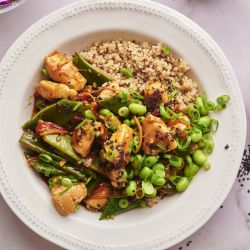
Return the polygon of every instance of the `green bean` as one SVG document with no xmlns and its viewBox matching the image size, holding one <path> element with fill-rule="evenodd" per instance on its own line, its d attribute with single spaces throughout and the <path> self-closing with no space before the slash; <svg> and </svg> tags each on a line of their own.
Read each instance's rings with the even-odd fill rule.
<svg viewBox="0 0 250 250">
<path fill-rule="evenodd" d="M 152 194 L 145 194 L 145 196 L 150 198 L 155 197 L 157 193 L 157 189 L 155 187 L 154 190 Z"/>
<path fill-rule="evenodd" d="M 209 128 L 212 122 L 212 118 L 208 116 L 203 116 L 205 117 L 202 117 L 198 120 L 197 125 L 201 127 L 202 128 Z"/>
<path fill-rule="evenodd" d="M 196 98 L 196 105 L 200 113 L 200 114 L 204 116 L 208 114 L 208 111 L 205 104 L 204 99 L 204 98 L 200 96 Z"/>
<path fill-rule="evenodd" d="M 130 127 L 131 125 L 131 123 L 129 119 L 125 119 L 123 122 L 123 124 L 125 124 Z"/>
<path fill-rule="evenodd" d="M 157 176 L 160 177 L 165 177 L 166 173 L 165 172 L 165 166 L 161 163 L 156 163 L 152 168 L 152 169 Z"/>
<path fill-rule="evenodd" d="M 145 106 L 141 104 L 139 104 L 131 103 L 129 106 L 129 110 L 132 114 L 139 115 L 144 115 L 147 111 L 147 110 L 146 106 Z"/>
<path fill-rule="evenodd" d="M 191 163 L 193 164 L 187 165 L 184 169 L 184 173 L 185 177 L 192 177 L 199 171 L 199 167 L 195 164 Z"/>
<path fill-rule="evenodd" d="M 136 192 L 137 186 L 137 185 L 135 181 L 130 181 L 127 186 L 126 188 L 126 192 L 128 196 L 134 196 Z"/>
<path fill-rule="evenodd" d="M 145 195 L 153 195 L 155 192 L 155 188 L 154 188 L 152 183 L 144 181 L 142 181 L 142 190 L 144 191 Z"/>
<path fill-rule="evenodd" d="M 166 110 L 164 106 L 164 104 L 160 104 L 160 106 L 159 107 L 161 116 L 164 121 L 169 119 L 172 117 L 170 115 Z"/>
<path fill-rule="evenodd" d="M 137 153 L 134 157 L 133 161 L 132 161 L 131 165 L 134 169 L 138 169 L 141 164 L 142 159 L 142 155 L 138 154 Z"/>
<path fill-rule="evenodd" d="M 144 167 L 140 170 L 139 174 L 139 177 L 144 180 L 146 180 L 152 175 L 153 171 L 148 167 Z"/>
<path fill-rule="evenodd" d="M 202 166 L 205 170 L 209 170 L 211 168 L 211 164 L 208 162 L 207 162 Z"/>
<path fill-rule="evenodd" d="M 147 156 L 143 162 L 142 165 L 144 167 L 151 167 L 156 163 L 157 163 L 159 157 L 157 156 Z"/>
<path fill-rule="evenodd" d="M 181 177 L 177 184 L 176 185 L 176 189 L 178 192 L 182 192 L 188 188 L 189 184 L 189 179 L 186 177 Z"/>
<path fill-rule="evenodd" d="M 129 109 L 126 107 L 121 107 L 118 111 L 119 116 L 123 117 L 127 117 L 129 114 Z"/>
<path fill-rule="evenodd" d="M 84 111 L 84 117 L 89 119 L 96 120 L 97 118 L 96 117 L 91 110 L 88 110 Z"/>
<path fill-rule="evenodd" d="M 160 186 L 164 185 L 166 181 L 164 177 L 160 177 L 155 174 L 154 173 L 151 177 L 151 183 L 155 185 Z"/>
<path fill-rule="evenodd" d="M 119 200 L 118 204 L 120 208 L 124 209 L 128 207 L 129 206 L 129 202 L 127 198 L 123 198 Z"/>
<path fill-rule="evenodd" d="M 230 96 L 228 95 L 221 95 L 223 96 L 219 96 L 217 99 L 218 104 L 227 104 L 230 100 Z"/>
<path fill-rule="evenodd" d="M 194 128 L 191 134 L 191 138 L 192 142 L 197 142 L 201 140 L 202 136 L 202 131 L 200 129 L 196 128 Z"/>
<path fill-rule="evenodd" d="M 205 148 L 207 153 L 210 154 L 213 152 L 214 147 L 214 143 L 213 139 L 209 139 L 211 140 L 205 140 Z"/>
<path fill-rule="evenodd" d="M 195 163 L 200 166 L 204 165 L 207 162 L 208 158 L 207 156 L 202 150 L 198 149 L 193 153 L 192 157 Z"/>
<path fill-rule="evenodd" d="M 126 173 L 125 179 L 132 179 L 134 177 L 134 173 L 133 169 L 129 169 L 131 170 L 127 170 L 127 171 L 123 173 Z"/>
<path fill-rule="evenodd" d="M 99 114 L 105 116 L 111 113 L 111 111 L 107 109 L 101 109 L 99 112 Z"/>
</svg>

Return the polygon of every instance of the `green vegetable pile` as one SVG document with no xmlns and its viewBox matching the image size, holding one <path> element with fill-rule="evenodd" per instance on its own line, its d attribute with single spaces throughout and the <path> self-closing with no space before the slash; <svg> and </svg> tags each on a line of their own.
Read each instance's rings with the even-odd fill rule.
<svg viewBox="0 0 250 250">
<path fill-rule="evenodd" d="M 106 98 L 98 98 L 103 83 L 113 81 L 109 75 L 88 63 L 80 54 L 75 54 L 73 62 L 80 72 L 87 80 L 86 89 L 81 90 L 75 99 L 48 100 L 36 94 L 35 98 L 34 111 L 32 118 L 23 125 L 23 133 L 19 141 L 23 146 L 28 163 L 35 171 L 41 175 L 51 189 L 59 184 L 65 187 L 61 195 L 65 195 L 70 188 L 78 183 L 84 183 L 87 189 L 88 196 L 80 203 L 88 209 L 102 211 L 101 219 L 108 219 L 134 208 L 150 206 L 152 201 L 186 190 L 199 170 L 203 169 L 208 170 L 211 166 L 208 157 L 214 150 L 213 134 L 218 130 L 219 122 L 211 117 L 211 113 L 225 109 L 230 99 L 229 95 L 223 95 L 217 98 L 217 103 L 209 101 L 204 93 L 197 97 L 194 103 L 190 103 L 185 110 L 180 111 L 172 106 L 170 102 L 165 104 L 160 98 L 155 111 L 149 113 L 146 100 L 148 96 L 134 89 L 120 90 Z M 163 126 L 166 132 L 165 136 L 169 136 L 173 147 L 158 137 L 161 130 L 157 130 L 154 125 L 157 121 L 159 129 Z M 133 77 L 133 72 L 128 68 L 121 68 L 119 72 L 128 78 Z M 153 142 L 153 146 L 144 142 L 149 138 L 145 137 L 146 132 Z M 92 95 L 92 100 L 79 98 L 84 94 Z M 169 55 L 169 48 L 163 47 L 163 53 Z M 42 73 L 44 77 L 49 77 L 47 71 L 43 68 Z M 87 148 L 86 154 L 78 153 Z M 103 184 L 107 185 L 105 189 L 101 188 Z M 93 201 L 97 202 L 97 206 L 93 206 Z M 82 138 L 86 138 L 80 144 L 79 142 Z M 79 136 L 75 141 L 73 136 Z M 102 207 L 99 202 L 105 202 Z M 128 136 L 131 131 L 132 139 Z M 88 88 L 95 84 L 95 88 Z"/>
</svg>

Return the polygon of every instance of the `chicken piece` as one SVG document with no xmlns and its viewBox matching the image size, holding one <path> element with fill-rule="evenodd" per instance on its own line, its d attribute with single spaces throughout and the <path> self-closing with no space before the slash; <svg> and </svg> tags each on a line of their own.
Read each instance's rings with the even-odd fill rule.
<svg viewBox="0 0 250 250">
<path fill-rule="evenodd" d="M 118 128 L 116 132 L 114 132 L 109 140 L 105 141 L 104 145 L 104 149 L 102 152 L 102 158 L 106 160 L 112 164 L 113 168 L 109 170 L 107 168 L 106 173 L 106 175 L 111 179 L 113 187 L 114 186 L 119 186 L 119 185 L 123 186 L 125 181 L 124 172 L 125 172 L 125 168 L 127 164 L 129 161 L 131 154 L 131 145 L 133 141 L 133 129 L 132 129 L 125 124 L 121 124 Z"/>
<path fill-rule="evenodd" d="M 99 101 L 100 99 L 104 99 L 109 98 L 118 93 L 121 89 L 119 86 L 119 84 L 115 82 L 110 83 L 107 87 L 106 84 L 102 87 L 99 93 L 98 97 Z"/>
<path fill-rule="evenodd" d="M 87 208 L 91 210 L 100 210 L 104 208 L 104 207 L 107 203 L 108 199 L 112 194 L 112 190 L 111 186 L 105 183 L 101 183 L 93 192 L 90 196 L 86 198 L 85 203 L 87 204 Z"/>
<path fill-rule="evenodd" d="M 63 84 L 56 83 L 49 81 L 45 80 L 41 80 L 40 83 L 35 86 L 35 88 L 38 94 L 42 96 L 43 98 L 48 99 L 62 99 L 62 98 L 66 99 L 70 98 L 70 99 L 74 98 L 77 94 L 77 92 L 73 89 L 71 89 L 67 86 Z"/>
<path fill-rule="evenodd" d="M 97 135 L 102 137 L 105 133 L 105 127 L 101 122 L 97 122 L 90 120 L 85 119 L 85 121 L 80 128 L 76 128 L 73 132 L 72 139 L 71 144 L 72 142 L 72 146 L 77 153 L 84 157 L 88 155 L 93 144 L 94 140 Z"/>
<path fill-rule="evenodd" d="M 170 122 L 167 124 L 169 128 L 170 126 L 171 135 L 174 136 L 182 137 L 186 137 L 186 131 L 185 131 L 189 126 L 190 128 L 190 122 L 189 118 L 185 115 L 181 115 L 177 120 L 173 122 Z"/>
<path fill-rule="evenodd" d="M 162 84 L 159 82 L 151 82 L 151 83 L 146 84 L 144 92 L 146 104 L 148 108 L 149 111 L 152 112 L 156 110 L 162 102 L 164 104 L 169 102 L 169 97 L 166 86 Z"/>
<path fill-rule="evenodd" d="M 82 90 L 85 85 L 87 81 L 79 72 L 77 67 L 75 67 L 71 61 L 64 55 L 57 51 L 55 51 L 45 57 L 44 62 L 44 66 L 47 70 L 50 78 L 55 81 L 58 82 L 68 85 L 71 88 L 77 91 Z"/>
<path fill-rule="evenodd" d="M 149 155 L 154 155 L 175 149 L 177 146 L 177 142 L 171 135 L 169 126 L 168 128 L 165 123 L 159 118 L 150 114 L 142 121 L 143 137 L 143 141 L 142 146 L 144 153 L 148 154 Z"/>
<path fill-rule="evenodd" d="M 61 215 L 66 216 L 75 211 L 76 207 L 87 195 L 87 191 L 86 187 L 84 183 L 78 183 L 78 184 L 71 186 L 68 190 L 64 190 L 68 188 L 62 185 L 55 185 L 57 186 L 51 188 L 52 200 L 57 210 Z"/>
</svg>

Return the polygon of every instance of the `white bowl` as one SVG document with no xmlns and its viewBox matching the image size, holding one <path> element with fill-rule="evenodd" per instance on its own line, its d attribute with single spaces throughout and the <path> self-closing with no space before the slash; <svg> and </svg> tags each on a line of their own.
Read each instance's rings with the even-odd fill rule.
<svg viewBox="0 0 250 250">
<path fill-rule="evenodd" d="M 14 9 L 24 3 L 26 0 L 19 0 L 15 1 L 5 7 L 3 7 L 1 8 L 0 6 L 0 14 L 2 14 Z"/>
<path fill-rule="evenodd" d="M 236 78 L 228 61 L 221 50 L 205 31 L 190 20 L 172 9 L 149 1 L 135 0 L 102 0 L 100 1 L 79 1 L 55 12 L 40 20 L 19 37 L 6 54 L 0 65 L 0 115 L 1 119 L 0 142 L 0 179 L 2 195 L 10 207 L 25 224 L 43 237 L 65 248 L 84 249 L 163 249 L 171 246 L 187 237 L 204 224 L 210 218 L 226 197 L 235 179 L 240 162 L 245 142 L 246 130 L 246 123 L 244 106 Z M 35 84 L 39 81 L 43 57 L 53 50 L 57 49 L 66 53 L 72 53 L 85 47 L 97 40 L 110 39 L 119 37 L 144 40 L 161 41 L 166 43 L 189 63 L 199 81 L 211 100 L 215 100 L 217 96 L 226 93 L 231 96 L 231 101 L 226 110 L 213 114 L 220 122 L 220 127 L 215 136 L 215 150 L 209 159 L 213 166 L 208 172 L 200 171 L 186 192 L 164 199 L 156 206 L 150 209 L 139 209 L 117 216 L 114 220 L 104 221 L 98 221 L 99 214 L 91 213 L 84 209 L 66 218 L 62 217 L 55 211 L 46 185 L 32 170 L 27 167 L 22 150 L 18 143 L 21 132 L 20 126 L 31 115 L 31 105 L 27 105 Z M 231 147 L 227 150 L 223 149 L 226 144 Z"/>
</svg>

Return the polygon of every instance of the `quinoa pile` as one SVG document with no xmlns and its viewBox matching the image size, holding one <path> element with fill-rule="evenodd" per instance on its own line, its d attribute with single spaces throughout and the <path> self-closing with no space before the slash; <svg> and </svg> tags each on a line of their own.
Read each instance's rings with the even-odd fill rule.
<svg viewBox="0 0 250 250">
<path fill-rule="evenodd" d="M 199 93 L 198 84 L 189 77 L 188 72 L 190 68 L 184 60 L 175 56 L 171 53 L 166 56 L 161 49 L 165 46 L 161 43 L 155 44 L 151 44 L 148 42 L 139 42 L 119 39 L 115 40 L 102 42 L 95 42 L 92 46 L 87 48 L 81 53 L 87 61 L 108 73 L 113 77 L 115 84 L 117 84 L 121 87 L 130 88 L 134 88 L 140 91 L 143 91 L 145 86 L 148 82 L 154 82 L 158 81 L 167 85 L 169 91 L 177 90 L 175 92 L 174 100 L 177 105 L 179 110 L 183 110 L 187 104 L 193 102 Z M 128 78 L 120 73 L 120 69 L 124 67 L 128 68 L 133 71 L 133 78 Z M 112 83 L 105 83 L 106 86 Z"/>
</svg>

